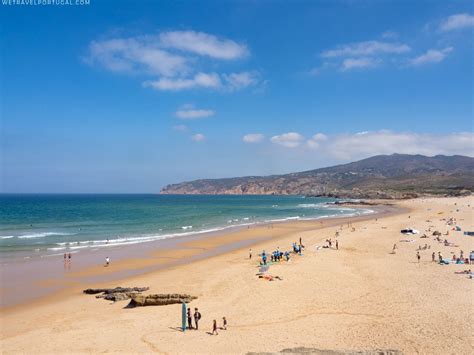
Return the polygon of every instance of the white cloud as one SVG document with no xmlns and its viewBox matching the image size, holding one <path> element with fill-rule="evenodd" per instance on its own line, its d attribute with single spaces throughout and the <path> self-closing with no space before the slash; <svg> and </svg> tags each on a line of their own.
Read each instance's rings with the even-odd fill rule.
<svg viewBox="0 0 474 355">
<path fill-rule="evenodd" d="M 224 79 L 227 84 L 227 88 L 230 90 L 239 90 L 251 86 L 258 84 L 258 73 L 254 72 L 242 72 L 240 73 L 223 74 Z"/>
<path fill-rule="evenodd" d="M 253 134 L 248 134 L 243 136 L 242 140 L 246 143 L 259 143 L 263 141 L 264 139 L 264 135 L 259 133 L 251 133 Z"/>
<path fill-rule="evenodd" d="M 425 53 L 410 60 L 409 59 L 409 64 L 415 66 L 417 66 L 432 63 L 437 63 L 442 62 L 453 49 L 452 47 L 448 47 L 441 50 L 435 50 L 431 49 L 429 50 Z"/>
<path fill-rule="evenodd" d="M 350 58 L 344 59 L 341 65 L 341 70 L 344 71 L 355 69 L 373 68 L 379 65 L 382 61 L 381 59 L 373 58 L 361 57 L 363 58 Z"/>
<path fill-rule="evenodd" d="M 321 133 L 316 133 L 318 134 L 313 135 L 306 143 L 308 147 L 314 149 L 319 147 L 321 145 L 319 144 L 328 140 L 328 138 L 325 134 Z"/>
<path fill-rule="evenodd" d="M 402 43 L 395 43 L 379 41 L 366 41 L 364 42 L 360 42 L 341 45 L 334 49 L 323 51 L 320 56 L 324 58 L 349 57 L 364 57 L 385 54 L 402 54 L 407 52 L 412 49 L 407 45 Z"/>
<path fill-rule="evenodd" d="M 317 149 L 323 154 L 334 157 L 341 160 L 354 160 L 380 154 L 391 154 L 395 153 L 408 154 L 421 154 L 430 156 L 440 154 L 450 155 L 457 154 L 474 156 L 474 134 L 469 132 L 438 134 L 400 133 L 383 130 L 370 132 L 361 132 L 353 134 L 343 134 L 330 137 L 326 141 L 318 142 Z"/>
<path fill-rule="evenodd" d="M 196 109 L 187 105 L 181 108 L 175 112 L 175 116 L 181 119 L 186 120 L 190 120 L 209 117 L 213 116 L 215 113 L 215 111 L 208 109 Z"/>
<path fill-rule="evenodd" d="M 249 54 L 246 46 L 231 40 L 225 39 L 220 39 L 213 35 L 201 32 L 189 31 L 172 31 L 160 34 L 160 38 L 161 42 L 165 47 L 169 47 L 184 51 L 195 53 L 199 55 L 208 56 L 214 58 L 227 60 L 241 58 Z"/>
<path fill-rule="evenodd" d="M 242 58 L 250 54 L 246 45 L 210 34 L 192 31 L 170 31 L 162 33 L 124 38 L 115 38 L 92 41 L 89 45 L 87 56 L 83 59 L 90 65 L 99 65 L 110 71 L 136 73 L 150 75 L 149 79 L 143 82 L 143 87 L 150 87 L 162 91 L 177 91 L 196 88 L 219 89 L 230 92 L 256 85 L 260 82 L 258 71 L 246 71 L 226 74 L 213 72 L 207 73 L 206 67 L 213 67 L 214 60 L 229 60 Z"/>
<path fill-rule="evenodd" d="M 222 84 L 219 76 L 215 73 L 197 73 L 194 77 L 186 78 L 161 78 L 157 80 L 153 81 L 147 81 L 142 84 L 146 87 L 151 87 L 157 90 L 164 91 L 178 91 L 187 89 L 202 88 L 210 88 L 215 89 L 220 88 Z"/>
<path fill-rule="evenodd" d="M 174 76 L 178 74 L 184 74 L 189 70 L 188 61 L 185 57 L 167 52 L 159 48 L 159 44 L 154 37 L 147 36 L 125 39 L 113 39 L 98 41 L 92 41 L 89 46 L 89 55 L 85 60 L 91 64 L 97 63 L 109 70 L 119 72 L 144 72 L 166 76 Z"/>
<path fill-rule="evenodd" d="M 277 144 L 281 145 L 288 148 L 295 148 L 299 146 L 302 142 L 304 139 L 304 137 L 298 133 L 294 132 L 290 132 L 279 135 L 278 135 L 271 137 L 271 142 Z"/>
<path fill-rule="evenodd" d="M 441 22 L 439 29 L 441 32 L 445 32 L 455 30 L 466 28 L 474 26 L 474 16 L 467 13 L 463 13 L 461 14 L 457 14 L 449 16 L 448 18 Z"/>
<path fill-rule="evenodd" d="M 224 74 L 221 76 L 216 73 L 197 73 L 194 77 L 186 78 L 161 78 L 157 80 L 144 82 L 144 87 L 151 87 L 157 90 L 164 91 L 178 91 L 199 88 L 204 88 L 231 92 L 243 89 L 250 86 L 254 86 L 258 84 L 258 73 L 254 72 L 243 72 L 239 73 Z"/>
<path fill-rule="evenodd" d="M 173 126 L 173 128 L 174 130 L 183 132 L 188 130 L 188 127 L 187 126 L 183 124 L 181 124 Z"/>
<path fill-rule="evenodd" d="M 192 134 L 191 139 L 196 142 L 201 142 L 205 140 L 205 136 L 202 134 L 200 133 L 198 133 L 193 135 Z"/>
</svg>

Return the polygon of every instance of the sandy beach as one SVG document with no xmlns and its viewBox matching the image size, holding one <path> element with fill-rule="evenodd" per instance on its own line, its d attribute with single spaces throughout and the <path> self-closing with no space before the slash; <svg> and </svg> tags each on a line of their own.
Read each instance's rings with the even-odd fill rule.
<svg viewBox="0 0 474 355">
<path fill-rule="evenodd" d="M 1 353 L 97 353 L 101 352 L 142 353 L 276 353 L 286 349 L 306 348 L 312 350 L 349 352 L 382 350 L 410 354 L 470 354 L 473 350 L 473 317 L 474 313 L 473 282 L 467 275 L 454 273 L 470 268 L 474 265 L 441 265 L 431 261 L 431 254 L 441 252 L 446 260 L 463 251 L 466 258 L 474 247 L 473 239 L 462 232 L 474 230 L 473 197 L 457 198 L 429 198 L 394 202 L 398 209 L 389 213 L 336 221 L 298 221 L 270 226 L 262 226 L 188 242 L 179 252 L 172 251 L 142 260 L 125 260 L 106 268 L 96 266 L 81 272 L 87 274 L 98 275 L 128 268 L 138 269 L 171 259 L 180 260 L 166 267 L 117 281 L 88 284 L 76 281 L 80 275 L 72 274 L 69 288 L 46 298 L 1 310 Z M 149 293 L 185 293 L 199 297 L 189 305 L 198 308 L 202 314 L 199 330 L 181 332 L 181 305 L 174 305 L 126 309 L 127 301 L 113 303 L 80 293 L 83 288 L 127 286 L 149 286 Z M 275 249 L 288 250 L 301 236 L 305 249 L 302 256 L 292 255 L 289 262 L 283 261 L 271 265 L 267 273 L 282 279 L 269 282 L 258 277 L 258 253 Z M 217 336 L 210 335 L 213 318 L 221 325 L 223 315 L 228 319 L 228 330 L 220 330 Z M 320 248 L 328 237 L 334 239 L 337 230 L 339 248 Z M 436 230 L 441 231 L 442 237 L 457 246 L 447 246 L 435 240 L 431 233 Z M 452 231 L 446 220 L 452 217 L 463 231 Z M 405 228 L 416 228 L 420 234 L 404 236 L 399 231 Z M 417 248 L 426 244 L 428 248 L 420 251 L 421 261 L 416 261 Z M 248 257 L 249 246 L 253 251 L 252 261 Z M 393 244 L 397 245 L 396 253 L 392 253 Z M 180 262 L 195 257 L 190 262 Z M 232 242 L 234 247 L 225 249 Z M 425 233 L 430 237 L 420 238 Z"/>
</svg>

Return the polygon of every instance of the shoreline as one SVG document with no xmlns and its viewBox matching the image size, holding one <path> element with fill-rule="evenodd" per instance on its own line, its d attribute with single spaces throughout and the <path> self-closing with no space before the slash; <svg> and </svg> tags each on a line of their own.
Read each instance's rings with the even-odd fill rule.
<svg viewBox="0 0 474 355">
<path fill-rule="evenodd" d="M 447 259 L 464 250 L 464 256 L 474 249 L 473 239 L 462 232 L 474 230 L 474 197 L 408 200 L 396 201 L 396 212 L 349 220 L 349 224 L 336 220 L 334 224 L 286 223 L 270 228 L 258 228 L 263 236 L 271 234 L 273 238 L 253 240 L 254 259 L 249 260 L 247 248 L 238 248 L 201 259 L 126 278 L 123 287 L 151 287 L 145 294 L 162 293 L 189 294 L 198 298 L 190 303 L 189 308 L 198 307 L 203 316 L 198 331 L 180 331 L 181 305 L 126 308 L 128 301 L 110 302 L 81 293 L 85 285 L 75 283 L 69 290 L 27 305 L 0 311 L 2 323 L 9 325 L 1 329 L 2 351 L 7 354 L 31 352 L 54 353 L 74 352 L 79 353 L 146 353 L 155 352 L 163 354 L 216 353 L 262 353 L 297 352 L 304 348 L 313 352 L 343 354 L 362 352 L 367 354 L 432 353 L 470 354 L 474 340 L 471 325 L 474 320 L 472 297 L 474 283 L 463 271 L 472 265 L 453 264 L 443 265 L 431 261 L 431 253 L 442 252 Z M 271 251 L 279 246 L 286 251 L 301 236 L 306 247 L 302 256 L 292 254 L 289 262 L 272 263 L 267 274 L 281 278 L 272 282 L 258 278 L 258 253 L 263 249 Z M 198 250 L 211 250 L 230 238 L 221 236 L 188 243 L 186 261 Z M 220 323 L 223 315 L 228 319 L 228 330 L 219 330 L 219 336 L 210 336 L 209 331 L 214 318 Z M 335 230 L 339 231 L 339 250 L 319 248 L 326 238 L 334 238 Z M 452 245 L 440 244 L 428 231 L 440 230 Z M 400 234 L 400 230 L 408 227 L 418 229 L 421 234 L 406 236 Z M 459 232 L 448 223 L 452 217 L 463 229 Z M 249 237 L 245 230 L 235 234 L 233 240 Z M 120 285 L 113 281 L 96 286 L 113 287 Z M 417 250 L 421 255 L 421 261 L 416 261 Z M 392 252 L 393 244 L 397 244 L 396 254 Z M 423 233 L 430 235 L 421 239 Z"/>
<path fill-rule="evenodd" d="M 23 275 L 31 276 L 30 285 L 10 290 L 11 286 L 1 288 L 0 312 L 8 312 L 17 307 L 27 307 L 31 304 L 42 303 L 47 298 L 77 294 L 80 288 L 94 287 L 104 283 L 109 284 L 113 282 L 126 283 L 128 279 L 156 272 L 160 272 L 173 267 L 187 264 L 250 247 L 254 247 L 269 240 L 277 240 L 282 234 L 279 229 L 294 228 L 296 232 L 321 229 L 323 227 L 334 226 L 349 221 L 358 221 L 402 212 L 394 206 L 381 205 L 371 205 L 371 212 L 352 216 L 336 216 L 309 218 L 291 219 L 279 221 L 259 222 L 243 226 L 233 226 L 216 231 L 186 235 L 127 246 L 110 250 L 101 250 L 98 254 L 90 251 L 80 254 L 83 258 L 77 261 L 78 254 L 73 254 L 73 270 L 67 270 L 61 253 L 54 257 L 31 260 L 18 266 L 13 263 L 9 265 L 15 269 L 10 273 L 9 278 L 28 282 Z M 97 260 L 102 261 L 106 256 L 111 255 L 112 263 L 110 268 L 104 268 L 102 264 L 97 264 Z M 49 275 L 40 279 L 34 274 L 29 273 L 32 267 L 35 271 L 47 270 Z M 30 297 L 21 299 L 16 298 L 15 302 L 9 301 L 9 295 L 18 294 L 19 291 Z M 2 278 L 7 285 L 9 280 L 5 276 L 5 265 L 2 265 Z M 64 272 L 57 266 L 60 262 L 64 265 Z M 368 210 L 364 207 L 355 207 L 356 210 Z M 269 231 L 276 235 L 265 236 Z M 276 230 L 273 228 L 269 230 L 270 226 L 277 226 Z"/>
</svg>

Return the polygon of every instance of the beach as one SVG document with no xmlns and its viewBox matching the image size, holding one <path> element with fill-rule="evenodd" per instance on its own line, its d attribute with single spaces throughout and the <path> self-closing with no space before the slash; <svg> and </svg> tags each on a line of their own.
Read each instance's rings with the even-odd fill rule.
<svg viewBox="0 0 474 355">
<path fill-rule="evenodd" d="M 5 308 L 1 312 L 1 353 L 63 353 L 70 352 L 151 353 L 274 353 L 289 349 L 306 348 L 312 351 L 388 351 L 410 354 L 470 354 L 473 348 L 473 281 L 465 274 L 455 274 L 474 265 L 458 264 L 441 265 L 431 261 L 431 254 L 441 252 L 446 260 L 463 251 L 466 258 L 474 247 L 473 239 L 462 232 L 474 230 L 473 197 L 455 198 L 427 198 L 399 201 L 385 201 L 395 206 L 381 206 L 379 214 L 329 220 L 295 221 L 244 228 L 231 232 L 183 242 L 182 249 L 153 253 L 146 259 L 124 259 L 107 267 L 95 266 L 70 275 L 70 286 L 47 297 Z M 127 301 L 112 303 L 81 292 L 86 287 L 146 286 L 151 288 L 146 293 L 184 293 L 198 297 L 188 305 L 193 309 L 197 306 L 202 314 L 199 330 L 181 331 L 181 304 L 126 309 Z M 281 280 L 270 281 L 257 277 L 260 251 L 287 250 L 300 238 L 305 246 L 302 256 L 292 254 L 289 262 L 281 261 L 270 266 L 267 274 L 279 276 Z M 220 326 L 224 315 L 228 321 L 228 330 L 220 330 L 217 336 L 209 336 L 214 318 Z M 334 239 L 337 231 L 339 248 L 322 248 L 328 238 Z M 112 272 L 122 273 L 124 277 L 104 282 L 100 276 Z M 436 230 L 454 246 L 447 246 L 435 240 L 431 233 Z M 453 231 L 447 220 L 453 217 L 462 231 Z M 402 235 L 400 229 L 416 228 L 420 234 Z M 95 276 L 94 282 L 85 284 L 80 275 Z M 144 271 L 136 275 L 128 275 L 125 271 L 131 269 Z M 417 261 L 417 249 L 425 244 L 430 248 L 419 250 L 421 260 Z M 249 247 L 253 252 L 253 259 L 248 258 Z M 420 238 L 425 233 L 429 238 Z"/>
</svg>

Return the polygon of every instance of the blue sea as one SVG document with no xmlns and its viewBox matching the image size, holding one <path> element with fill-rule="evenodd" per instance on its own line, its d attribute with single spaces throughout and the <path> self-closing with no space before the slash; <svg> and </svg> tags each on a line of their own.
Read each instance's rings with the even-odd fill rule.
<svg viewBox="0 0 474 355">
<path fill-rule="evenodd" d="M 4 256 L 19 253 L 23 255 L 39 255 L 80 251 L 144 243 L 162 239 L 217 231 L 259 223 L 266 223 L 297 219 L 310 219 L 334 216 L 349 216 L 371 212 L 327 204 L 335 199 L 317 198 L 307 198 L 299 196 L 231 196 L 161 195 L 148 194 L 134 195 L 122 194 L 118 195 L 106 194 L 2 194 L 0 198 L 0 255 Z"/>
</svg>

